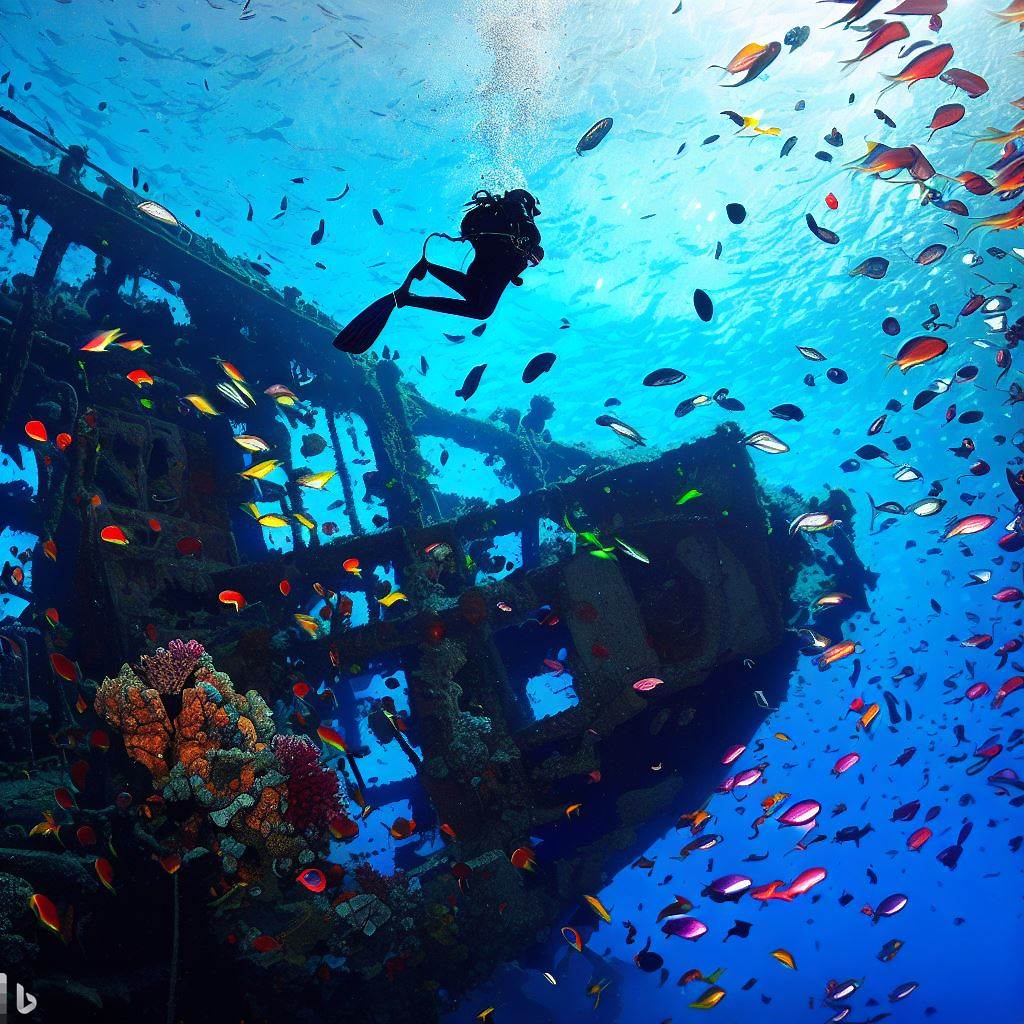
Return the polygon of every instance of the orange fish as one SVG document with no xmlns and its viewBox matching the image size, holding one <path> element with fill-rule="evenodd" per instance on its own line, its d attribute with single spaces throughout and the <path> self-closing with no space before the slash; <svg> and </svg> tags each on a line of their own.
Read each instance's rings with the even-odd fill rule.
<svg viewBox="0 0 1024 1024">
<path fill-rule="evenodd" d="M 133 353 L 138 351 L 149 352 L 148 346 L 138 339 L 133 339 L 128 341 L 116 341 L 115 344 L 129 352 Z"/>
<path fill-rule="evenodd" d="M 120 526 L 112 525 L 103 528 L 100 532 L 100 537 L 103 541 L 120 546 L 125 546 L 129 544 L 129 540 Z"/>
<path fill-rule="evenodd" d="M 337 730 L 330 726 L 322 725 L 317 728 L 317 734 L 321 741 L 327 745 L 342 752 L 347 752 L 347 747 L 343 738 Z"/>
<path fill-rule="evenodd" d="M 712 65 L 708 68 L 716 68 L 724 70 L 731 74 L 737 74 L 749 70 L 760 57 L 765 54 L 768 48 L 765 44 L 754 43 L 746 44 L 725 66 L 717 65 Z"/>
<path fill-rule="evenodd" d="M 56 446 L 59 451 L 65 451 L 72 444 L 73 440 L 72 436 L 66 432 L 62 432 L 57 434 L 55 441 Z"/>
<path fill-rule="evenodd" d="M 153 385 L 154 379 L 146 370 L 138 369 L 126 374 L 127 379 L 140 388 L 144 385 Z"/>
<path fill-rule="evenodd" d="M 348 558 L 343 563 L 343 569 L 347 572 L 356 576 L 357 578 L 361 576 L 360 560 L 356 558 Z"/>
<path fill-rule="evenodd" d="M 119 329 L 115 329 L 102 332 L 91 339 L 82 346 L 81 351 L 94 353 L 99 352 L 105 352 L 111 343 L 117 340 L 124 333 Z"/>
<path fill-rule="evenodd" d="M 75 682 L 79 677 L 77 665 L 64 655 L 58 652 L 53 652 L 50 656 L 51 667 L 58 676 L 68 682 Z"/>
<path fill-rule="evenodd" d="M 55 934 L 62 935 L 60 916 L 54 903 L 43 894 L 35 893 L 29 898 L 29 904 L 40 924 Z"/>
<path fill-rule="evenodd" d="M 834 663 L 860 651 L 860 645 L 852 641 L 842 641 L 827 648 L 815 661 L 819 669 L 823 671 Z"/>
<path fill-rule="evenodd" d="M 260 953 L 266 953 L 280 950 L 284 947 L 275 937 L 263 933 L 251 942 L 251 948 Z"/>
<path fill-rule="evenodd" d="M 954 54 L 954 48 L 948 44 L 941 44 L 927 50 L 910 61 L 900 73 L 894 76 L 883 75 L 891 83 L 883 89 L 881 95 L 897 85 L 902 83 L 911 86 L 916 82 L 924 80 L 937 78 L 947 67 Z"/>
<path fill-rule="evenodd" d="M 176 873 L 180 868 L 182 864 L 182 860 L 179 854 L 173 853 L 156 858 L 161 866 L 167 874 L 172 875 Z"/>
<path fill-rule="evenodd" d="M 82 825 L 76 831 L 76 838 L 80 845 L 84 847 L 93 846 L 97 843 L 97 837 L 95 831 L 91 825 Z"/>
<path fill-rule="evenodd" d="M 46 540 L 43 544 L 43 550 L 46 557 L 55 562 L 57 559 L 57 547 L 54 541 L 50 540 Z"/>
<path fill-rule="evenodd" d="M 24 429 L 27 436 L 32 440 L 38 443 L 47 443 L 48 439 L 48 434 L 45 426 L 40 420 L 30 420 L 25 425 Z"/>
<path fill-rule="evenodd" d="M 936 336 L 926 335 L 916 337 L 907 341 L 900 349 L 887 369 L 891 370 L 894 366 L 899 368 L 904 375 L 910 369 L 927 363 L 943 355 L 948 349 L 947 342 Z"/>
<path fill-rule="evenodd" d="M 113 885 L 114 872 L 113 867 L 107 859 L 103 858 L 97 858 L 94 862 L 94 869 L 97 876 L 105 888 L 114 894 L 116 891 Z"/>
<path fill-rule="evenodd" d="M 410 837 L 416 829 L 417 826 L 414 820 L 401 817 L 397 817 L 389 830 L 392 837 L 400 840 Z"/>
<path fill-rule="evenodd" d="M 865 710 L 858 722 L 857 728 L 867 730 L 879 712 L 879 704 L 873 703 Z"/>
<path fill-rule="evenodd" d="M 236 612 L 240 612 L 245 608 L 247 603 L 245 598 L 240 592 L 233 590 L 223 590 L 218 596 L 219 602 L 226 605 L 234 608 Z"/>
</svg>

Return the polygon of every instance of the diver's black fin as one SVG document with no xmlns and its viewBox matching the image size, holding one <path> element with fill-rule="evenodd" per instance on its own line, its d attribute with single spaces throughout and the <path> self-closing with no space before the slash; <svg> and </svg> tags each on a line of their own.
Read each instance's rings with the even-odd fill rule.
<svg viewBox="0 0 1024 1024">
<path fill-rule="evenodd" d="M 397 306 L 397 301 L 394 293 L 390 293 L 372 303 L 355 317 L 334 339 L 333 344 L 339 350 L 352 354 L 360 354 L 366 352 L 376 341 L 385 327 L 392 312 Z"/>
</svg>

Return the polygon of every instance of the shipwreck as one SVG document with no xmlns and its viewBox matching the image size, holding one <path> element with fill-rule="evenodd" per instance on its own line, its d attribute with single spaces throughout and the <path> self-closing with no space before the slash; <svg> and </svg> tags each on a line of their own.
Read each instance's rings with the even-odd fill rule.
<svg viewBox="0 0 1024 1024">
<path fill-rule="evenodd" d="M 32 269 L 0 283 L 0 525 L 23 539 L 5 551 L 0 614 L 0 964 L 39 997 L 38 1020 L 315 1020 L 342 1004 L 348 1021 L 431 1021 L 501 963 L 525 955 L 682 812 L 700 807 L 718 781 L 720 751 L 749 737 L 785 693 L 814 597 L 831 590 L 847 600 L 815 613 L 816 628 L 829 632 L 865 603 L 872 581 L 852 548 L 852 507 L 839 490 L 820 501 L 764 491 L 736 426 L 656 455 L 637 448 L 613 457 L 556 441 L 547 427 L 555 406 L 544 395 L 484 422 L 426 402 L 395 358 L 338 356 L 329 346 L 338 326 L 292 288 L 275 289 L 261 268 L 180 225 L 139 210 L 147 200 L 92 165 L 84 148 L 65 147 L 5 114 L 11 138 L 31 132 L 41 163 L 0 148 L 0 227 L 23 252 L 43 240 Z M 423 450 L 437 440 L 491 464 L 514 496 L 492 503 L 459 497 Z M 259 352 L 251 402 L 205 417 L 182 398 L 210 393 L 213 360 Z M 330 834 L 297 817 L 296 756 L 340 781 L 341 827 Z M 337 520 L 327 532 L 297 481 L 317 458 L 336 475 Z M 287 482 L 251 481 L 237 435 L 256 435 L 270 445 Z M 790 536 L 788 521 L 811 506 L 845 521 L 844 533 Z M 81 352 L 83 341 L 116 328 L 148 345 L 146 359 L 112 343 L 100 357 Z M 61 266 L 87 253 L 86 280 L 69 284 Z M 269 543 L 264 516 L 279 516 L 286 542 Z M 142 364 L 152 379 L 144 393 L 125 375 Z M 333 722 L 338 743 L 321 742 L 320 724 Z M 263 393 L 282 384 L 294 402 Z"/>
</svg>

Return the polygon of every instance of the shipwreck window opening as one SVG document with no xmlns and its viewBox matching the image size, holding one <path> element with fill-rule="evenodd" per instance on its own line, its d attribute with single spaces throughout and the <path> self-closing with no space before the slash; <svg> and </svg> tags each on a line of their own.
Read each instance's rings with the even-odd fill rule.
<svg viewBox="0 0 1024 1024">
<path fill-rule="evenodd" d="M 1 207 L 0 212 L 0 236 L 10 243 L 3 246 L 4 251 L 0 263 L 0 278 L 9 281 L 18 274 L 34 275 L 42 249 L 52 228 L 46 221 L 37 217 L 33 224 L 28 238 L 20 237 L 16 243 L 13 238 L 16 227 L 15 219 L 8 207 Z M 17 212 L 20 219 L 21 230 L 25 230 L 28 211 L 22 210 Z"/>
<path fill-rule="evenodd" d="M 578 705 L 579 701 L 569 664 L 574 656 L 570 631 L 560 617 L 550 616 L 541 610 L 537 616 L 520 625 L 504 629 L 495 634 L 495 643 L 505 668 L 510 689 L 520 714 L 517 728 L 551 717 Z"/>
<path fill-rule="evenodd" d="M 569 557 L 575 552 L 576 545 L 574 533 L 566 528 L 563 524 L 542 516 L 539 523 L 540 564 L 545 565 L 554 563 Z"/>
<path fill-rule="evenodd" d="M 57 287 L 63 285 L 80 290 L 85 283 L 95 276 L 97 263 L 101 264 L 104 274 L 109 268 L 109 260 L 99 257 L 90 249 L 78 243 L 71 243 L 68 247 L 57 274 L 55 283 Z"/>
<path fill-rule="evenodd" d="M 378 469 L 366 421 L 358 414 L 347 411 L 336 416 L 335 420 L 341 457 L 348 469 L 352 485 L 355 517 L 363 531 L 372 532 L 388 527 L 388 511 L 382 497 L 374 492 L 375 488 L 372 482 L 376 479 Z M 350 532 L 346 521 L 341 532 L 346 534 Z M 338 509 L 338 516 L 344 510 Z"/>
<path fill-rule="evenodd" d="M 18 618 L 30 603 L 22 594 L 32 595 L 32 582 L 33 554 L 39 542 L 39 535 L 3 526 L 0 526 L 0 567 L 2 574 L 0 581 L 0 621 L 7 617 Z M 17 577 L 19 569 L 24 575 L 19 584 Z M 9 588 L 16 588 L 17 592 L 11 592 Z"/>
<path fill-rule="evenodd" d="M 432 482 L 437 491 L 440 510 L 443 518 L 452 518 L 463 511 L 466 499 L 491 504 L 501 501 L 509 501 L 519 496 L 519 490 L 514 486 L 510 469 L 501 457 L 467 448 L 450 439 L 431 435 L 423 435 L 419 437 L 421 455 L 433 469 Z"/>
<path fill-rule="evenodd" d="M 126 301 L 134 304 L 143 302 L 166 303 L 176 326 L 184 326 L 190 324 L 190 315 L 184 302 L 175 291 L 170 290 L 165 283 L 159 282 L 143 274 L 127 278 L 120 288 L 119 293 Z M 176 282 L 169 282 L 176 289 L 181 286 Z"/>
<path fill-rule="evenodd" d="M 474 575 L 474 582 L 478 584 L 494 583 L 504 579 L 523 565 L 523 535 L 516 532 L 494 536 L 467 537 L 463 539 L 463 546 L 469 561 L 469 569 Z"/>
</svg>

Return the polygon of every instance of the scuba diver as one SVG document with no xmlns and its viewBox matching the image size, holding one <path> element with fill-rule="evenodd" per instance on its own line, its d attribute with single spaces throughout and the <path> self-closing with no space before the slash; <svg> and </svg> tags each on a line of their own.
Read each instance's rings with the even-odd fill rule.
<svg viewBox="0 0 1024 1024">
<path fill-rule="evenodd" d="M 526 189 L 515 189 L 498 196 L 484 190 L 475 193 L 462 220 L 458 238 L 435 232 L 424 241 L 423 254 L 397 290 L 377 300 L 359 314 L 338 334 L 333 343 L 336 348 L 354 354 L 365 352 L 377 340 L 394 309 L 406 306 L 485 321 L 493 312 L 502 294 L 510 283 L 520 287 L 524 270 L 541 262 L 545 253 L 540 245 L 541 235 L 534 222 L 540 211 L 537 201 Z M 427 243 L 436 236 L 453 241 L 468 241 L 474 248 L 474 257 L 465 273 L 429 262 L 426 257 Z M 455 298 L 414 295 L 410 290 L 413 282 L 423 280 L 428 273 L 461 297 Z"/>
</svg>

